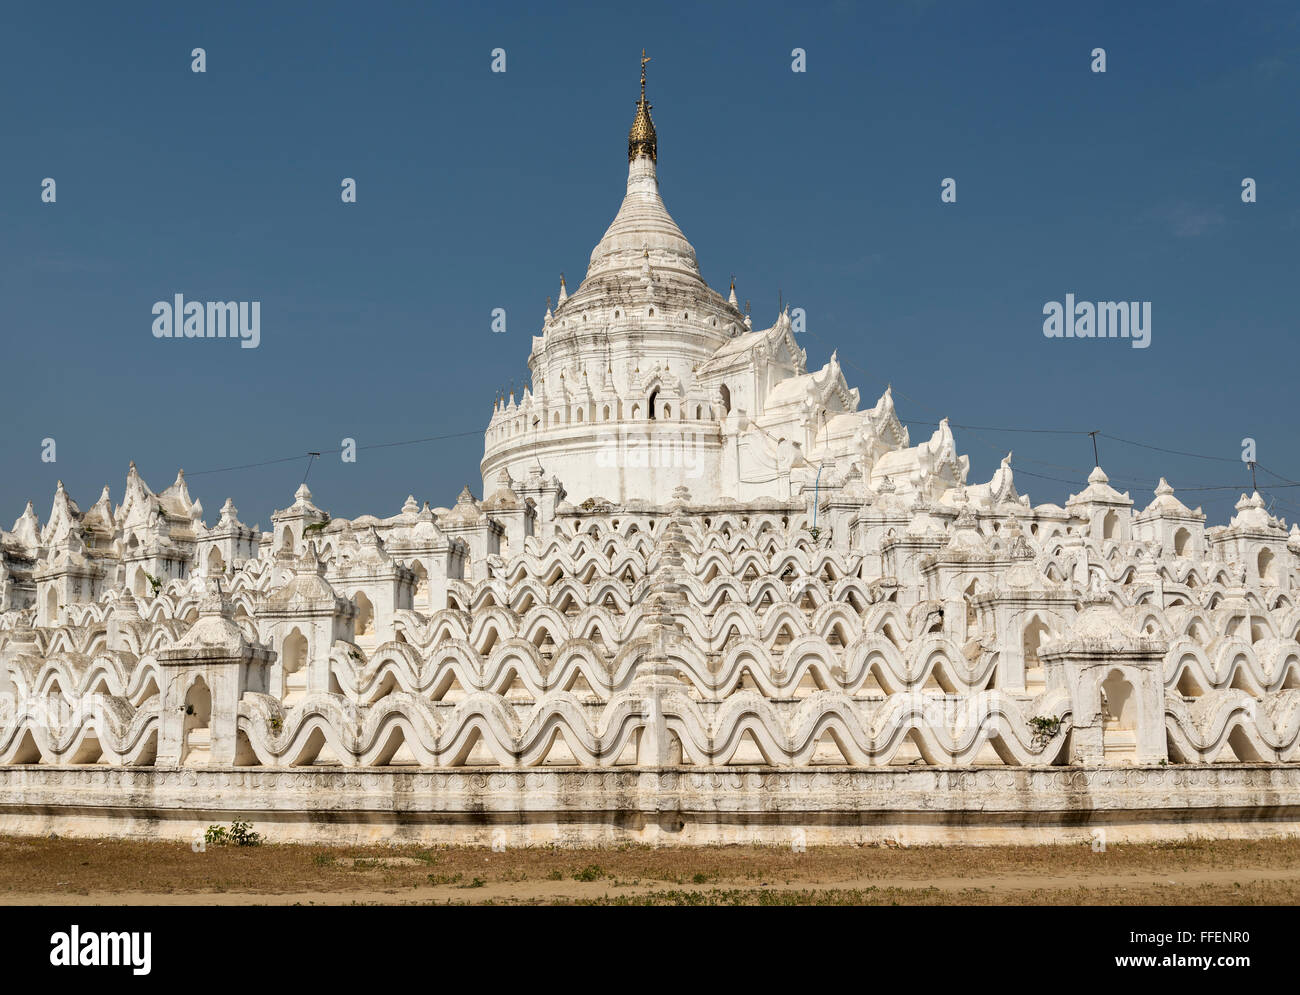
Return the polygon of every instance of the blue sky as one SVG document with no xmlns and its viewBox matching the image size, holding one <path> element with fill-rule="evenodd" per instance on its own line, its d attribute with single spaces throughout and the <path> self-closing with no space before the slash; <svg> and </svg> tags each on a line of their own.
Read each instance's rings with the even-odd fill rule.
<svg viewBox="0 0 1300 995">
<path fill-rule="evenodd" d="M 838 352 L 868 406 L 890 381 L 916 441 L 944 414 L 960 425 L 1102 432 L 1219 460 L 1158 453 L 1101 438 L 1103 467 L 1144 506 L 1159 475 L 1223 522 L 1240 490 L 1183 492 L 1186 485 L 1248 484 L 1240 440 L 1255 438 L 1261 465 L 1300 480 L 1293 397 L 1300 200 L 1296 187 L 1300 12 L 1294 3 L 1066 4 L 1019 3 L 538 5 L 54 3 L 7 3 L 0 15 L 0 290 L 6 420 L 0 439 L 0 519 L 7 528 L 30 497 L 44 520 L 58 478 L 86 509 L 106 482 L 118 502 L 130 459 L 157 491 L 183 467 L 211 522 L 228 495 L 250 525 L 289 503 L 307 461 L 203 473 L 358 442 L 355 465 L 327 454 L 310 472 L 317 503 L 338 515 L 395 514 L 408 493 L 442 506 L 478 479 L 482 435 L 367 450 L 366 446 L 483 430 L 497 389 L 525 379 L 528 348 L 562 270 L 575 288 L 622 195 L 641 47 L 648 48 L 662 194 L 717 289 L 734 273 L 760 327 L 772 322 L 780 294 L 807 312 L 810 367 Z M 1020 488 L 1036 501 L 1064 501 L 1093 463 L 1087 436 L 956 429 L 978 482 L 1013 448 Z M 154 339 L 151 306 L 179 292 L 194 300 L 261 300 L 262 345 Z M 1152 345 L 1044 338 L 1042 306 L 1070 292 L 1079 299 L 1152 301 Z M 1300 508 L 1298 488 L 1264 492 L 1289 521 Z M 340 203 L 342 177 L 358 180 L 358 203 Z M 957 204 L 940 204 L 942 178 L 957 179 Z M 494 307 L 508 309 L 508 334 L 490 332 Z M 1241 203 L 1242 177 L 1258 181 L 1258 203 Z M 494 47 L 507 49 L 507 73 L 489 72 Z M 189 71 L 193 47 L 206 48 L 207 73 Z M 57 203 L 40 202 L 42 178 L 57 180 Z M 1090 51 L 1106 49 L 1107 73 L 1090 72 Z M 807 73 L 791 72 L 792 48 L 807 50 Z M 57 440 L 57 463 L 40 461 L 44 437 Z"/>
</svg>

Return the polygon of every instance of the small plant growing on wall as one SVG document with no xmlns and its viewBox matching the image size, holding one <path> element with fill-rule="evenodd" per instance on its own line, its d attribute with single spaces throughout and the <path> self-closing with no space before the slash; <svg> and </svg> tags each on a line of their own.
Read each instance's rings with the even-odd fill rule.
<svg viewBox="0 0 1300 995">
<path fill-rule="evenodd" d="M 1028 721 L 1032 734 L 1033 745 L 1039 748 L 1046 746 L 1056 735 L 1060 730 L 1063 718 L 1054 716 L 1050 717 L 1040 716 L 1035 716 Z"/>
</svg>

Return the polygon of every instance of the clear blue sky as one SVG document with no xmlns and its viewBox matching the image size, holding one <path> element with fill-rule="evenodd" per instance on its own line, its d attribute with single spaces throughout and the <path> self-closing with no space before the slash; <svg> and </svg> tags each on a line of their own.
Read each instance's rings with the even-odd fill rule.
<svg viewBox="0 0 1300 995">
<path fill-rule="evenodd" d="M 51 3 L 7 3 L 0 15 L 0 280 L 5 416 L 0 442 L 0 519 L 7 528 L 30 497 L 45 519 L 57 478 L 86 509 L 106 482 L 119 502 L 129 459 L 158 491 L 183 467 L 211 522 L 228 495 L 250 525 L 289 503 L 306 461 L 200 475 L 200 471 L 337 447 L 348 436 L 362 447 L 355 465 L 326 455 L 310 473 L 318 503 L 338 515 L 395 514 L 408 492 L 440 506 L 477 481 L 482 436 L 371 450 L 366 446 L 484 428 L 497 388 L 523 381 L 531 338 L 564 270 L 573 289 L 622 196 L 641 47 L 648 48 L 662 192 L 716 289 L 734 272 L 760 326 L 775 318 L 778 295 L 807 310 L 809 365 L 821 365 L 835 346 L 868 406 L 890 380 L 916 441 L 939 414 L 965 425 L 1089 430 L 1224 458 L 1217 463 L 1102 442 L 1102 466 L 1144 506 L 1160 473 L 1179 485 L 1248 483 L 1239 442 L 1255 437 L 1261 464 L 1300 480 L 1294 389 L 1300 195 L 1297 191 L 1300 10 L 1294 2 L 1236 3 L 540 4 L 445 8 L 403 3 Z M 1078 480 L 1074 485 L 1018 476 L 1035 502 L 1062 500 L 1093 464 L 1088 437 L 956 430 L 978 482 L 1014 447 L 1017 469 Z M 262 346 L 154 339 L 151 306 L 179 292 L 194 300 L 261 300 Z M 1045 339 L 1042 306 L 1070 292 L 1082 300 L 1151 300 L 1153 345 Z M 1223 522 L 1238 491 L 1180 494 Z M 958 180 L 958 204 L 940 205 L 942 178 Z M 357 178 L 358 204 L 340 203 L 342 177 Z M 1271 492 L 1289 520 L 1299 488 Z M 508 309 L 508 334 L 490 332 L 492 308 Z M 489 72 L 492 48 L 507 49 L 507 73 Z M 193 47 L 207 49 L 207 74 L 189 71 Z M 1089 72 L 1091 49 L 1106 48 L 1107 73 Z M 56 178 L 57 204 L 40 203 L 42 178 Z M 1240 202 L 1245 176 L 1258 180 L 1258 204 Z M 792 48 L 807 50 L 807 73 L 790 72 Z M 40 461 L 42 438 L 57 439 L 57 463 Z"/>
</svg>

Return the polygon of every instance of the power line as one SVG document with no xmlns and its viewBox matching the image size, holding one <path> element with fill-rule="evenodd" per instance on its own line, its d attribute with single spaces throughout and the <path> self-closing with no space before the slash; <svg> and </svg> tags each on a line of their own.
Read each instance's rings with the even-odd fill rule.
<svg viewBox="0 0 1300 995">
<path fill-rule="evenodd" d="M 187 477 L 226 472 L 297 461 L 306 458 L 310 460 L 324 454 L 336 454 L 343 451 L 341 447 L 332 449 L 316 451 L 291 456 L 275 458 L 253 463 L 217 468 L 187 473 Z M 484 434 L 482 429 L 394 442 L 373 444 L 357 447 L 357 451 L 405 446 Z"/>
<path fill-rule="evenodd" d="M 1237 458 L 1192 452 L 1153 445 L 1117 436 L 1098 430 L 1045 429 L 1002 426 L 982 426 L 948 421 L 951 428 L 973 433 L 980 431 L 1022 434 L 1044 434 L 1089 436 L 1093 442 L 1095 462 L 1099 466 L 1099 455 L 1096 449 L 1096 437 L 1100 436 L 1122 444 L 1178 456 L 1234 464 L 1238 462 Z M 1243 484 L 1193 484 L 1178 486 L 1178 492 L 1223 491 L 1242 490 Z M 1256 463 L 1256 465 L 1284 483 L 1266 485 L 1264 490 L 1269 491 L 1300 486 L 1300 482 L 1292 480 Z M 891 383 L 885 383 L 886 388 L 917 407 L 938 414 L 938 410 L 911 397 Z M 1078 473 L 1085 476 L 1090 472 L 1080 468 L 1051 463 L 1022 456 L 1017 460 Z M 1016 473 L 1034 478 L 1073 485 L 1077 485 L 1079 481 L 1018 469 Z M 1123 476 L 1108 478 L 1123 486 L 1148 487 L 1152 481 Z M 870 382 L 881 383 L 848 357 L 838 356 L 839 360 Z M 906 424 L 937 426 L 940 422 L 905 419 L 899 414 L 899 419 Z M 978 441 L 996 451 L 1002 448 L 974 434 Z M 822 339 L 809 329 L 804 331 L 822 343 Z M 1252 490 L 1259 490 L 1252 479 Z"/>
<path fill-rule="evenodd" d="M 1103 437 L 1114 441 L 1151 450 L 1180 456 L 1232 463 L 1236 463 L 1239 459 L 1190 452 L 1165 448 L 1121 438 L 1102 432 Z"/>
</svg>

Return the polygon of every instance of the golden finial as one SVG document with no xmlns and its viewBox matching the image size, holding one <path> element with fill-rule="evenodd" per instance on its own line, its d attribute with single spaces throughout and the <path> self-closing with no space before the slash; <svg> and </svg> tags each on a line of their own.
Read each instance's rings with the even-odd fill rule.
<svg viewBox="0 0 1300 995">
<path fill-rule="evenodd" d="M 657 161 L 657 138 L 650 112 L 652 105 L 647 102 L 645 93 L 646 73 L 645 66 L 650 60 L 643 49 L 641 64 L 641 94 L 633 124 L 629 133 L 629 163 L 642 156 L 646 156 L 653 161 Z"/>
</svg>

